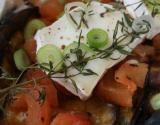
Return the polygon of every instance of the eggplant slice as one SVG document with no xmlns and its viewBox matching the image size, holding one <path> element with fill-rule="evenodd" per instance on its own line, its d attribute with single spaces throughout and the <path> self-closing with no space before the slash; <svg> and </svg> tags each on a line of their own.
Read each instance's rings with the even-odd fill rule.
<svg viewBox="0 0 160 125">
<path fill-rule="evenodd" d="M 135 105 L 135 109 L 134 114 L 131 121 L 130 125 L 144 125 L 144 122 L 149 118 L 150 114 L 149 107 L 148 109 L 149 105 L 148 107 L 149 103 L 148 102 L 151 91 L 152 91 L 150 86 L 151 82 L 151 69 L 152 63 L 150 60 L 149 64 L 149 68 L 148 72 L 146 76 L 144 89 L 143 91 L 141 90 L 142 92 L 140 96 L 139 94 L 139 99 L 137 101 Z"/>
<path fill-rule="evenodd" d="M 1 62 L 3 57 L 5 48 L 9 42 L 13 34 L 17 31 L 23 28 L 26 23 L 30 17 L 34 16 L 38 16 L 39 15 L 38 12 L 38 8 L 31 5 L 26 5 L 23 9 L 16 11 L 16 10 L 12 12 L 7 14 L 6 16 L 5 14 L 5 17 L 1 19 L 0 24 L 0 62 Z"/>
</svg>

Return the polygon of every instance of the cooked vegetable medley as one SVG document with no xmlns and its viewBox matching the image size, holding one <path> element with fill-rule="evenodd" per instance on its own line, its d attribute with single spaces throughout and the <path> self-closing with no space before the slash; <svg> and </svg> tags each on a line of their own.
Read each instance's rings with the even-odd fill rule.
<svg viewBox="0 0 160 125">
<path fill-rule="evenodd" d="M 160 125 L 159 117 L 160 115 L 160 53 L 160 0 L 155 0 L 151 1 L 147 0 L 120 0 L 122 1 L 111 0 L 52 0 L 16 0 L 12 3 L 6 0 L 2 0 L 0 16 L 0 67 L 1 71 L 0 78 L 0 125 L 94 125 Z"/>
</svg>

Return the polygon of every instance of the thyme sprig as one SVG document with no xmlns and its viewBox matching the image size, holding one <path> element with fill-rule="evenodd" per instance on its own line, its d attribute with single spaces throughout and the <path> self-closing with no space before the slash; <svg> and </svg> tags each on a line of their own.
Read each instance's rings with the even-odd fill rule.
<svg viewBox="0 0 160 125">
<path fill-rule="evenodd" d="M 157 14 L 160 14 L 160 2 L 158 2 L 155 0 L 150 1 L 152 0 L 144 0 L 145 4 L 149 6 L 151 6 L 151 13 L 154 18 Z"/>
<path fill-rule="evenodd" d="M 150 6 L 149 10 L 150 8 L 151 10 L 151 14 L 154 18 L 157 14 L 160 14 L 160 3 L 155 0 L 143 0 L 130 4 L 126 5 L 126 7 L 133 6 L 133 5 L 137 5 L 137 6 L 134 10 L 134 11 L 138 10 L 141 6 L 145 4 L 145 5 L 149 7 Z"/>
<path fill-rule="evenodd" d="M 72 78 L 78 75 L 82 75 L 86 76 L 93 75 L 97 75 L 95 72 L 90 69 L 85 69 L 86 64 L 91 60 L 91 57 L 86 57 L 86 52 L 83 52 L 83 51 L 80 46 L 81 46 L 81 43 L 80 43 L 82 35 L 82 31 L 81 30 L 78 41 L 78 46 L 75 48 L 70 50 L 70 54 L 67 54 L 68 55 L 65 55 L 63 59 L 60 63 L 68 61 L 70 61 L 70 65 L 68 65 L 64 64 L 63 69 L 60 71 L 56 71 L 56 67 L 60 64 L 58 62 L 57 66 L 53 67 L 53 62 L 46 63 L 40 64 L 34 64 L 28 67 L 22 72 L 19 75 L 19 76 L 13 79 L 13 78 L 9 76 L 7 72 L 2 68 L 3 74 L 1 78 L 2 79 L 8 80 L 12 81 L 10 85 L 5 88 L 1 89 L 0 90 L 0 104 L 4 103 L 6 98 L 7 99 L 11 95 L 17 91 L 15 90 L 21 90 L 26 87 L 25 86 L 29 84 L 33 84 L 33 86 L 36 86 L 39 80 L 46 79 L 44 78 L 48 78 L 55 79 L 53 78 L 67 79 L 71 81 L 77 92 L 78 92 L 78 88 L 75 81 Z M 21 80 L 23 76 L 28 69 L 39 69 L 43 70 L 47 72 L 47 75 L 42 76 L 37 78 L 33 78 L 30 80 L 21 82 Z M 40 92 L 40 103 L 42 103 L 43 104 L 45 93 L 43 90 L 41 94 Z M 77 70 L 78 72 L 75 74 L 68 74 L 68 70 L 70 69 L 73 68 Z M 73 61 L 69 60 L 70 55 L 71 54 L 73 54 L 76 56 L 76 60 L 72 62 Z M 58 76 L 56 75 L 60 73 L 64 73 L 64 76 Z"/>
<path fill-rule="evenodd" d="M 116 59 L 112 58 L 112 53 L 113 55 L 114 51 L 118 51 L 120 53 L 124 55 L 129 55 L 130 53 L 129 51 L 125 50 L 125 48 L 127 45 L 130 49 L 129 44 L 131 44 L 136 38 L 140 38 L 141 35 L 146 33 L 149 32 L 149 31 L 151 27 L 149 22 L 145 21 L 144 22 L 145 24 L 144 25 L 146 26 L 146 30 L 144 31 L 138 32 L 140 31 L 136 31 L 132 28 L 133 22 L 134 20 L 128 16 L 128 15 L 124 13 L 124 17 L 121 21 L 117 21 L 113 35 L 113 41 L 112 45 L 108 48 L 103 50 L 94 50 L 97 51 L 97 58 L 105 59 L 106 58 L 114 59 L 114 60 Z M 127 43 L 123 44 L 121 44 L 124 40 L 128 39 L 129 41 Z M 118 36 L 118 32 L 122 32 L 122 35 Z M 143 24 L 136 24 L 138 25 L 143 26 Z M 121 58 L 122 57 L 118 57 L 117 59 Z"/>
</svg>

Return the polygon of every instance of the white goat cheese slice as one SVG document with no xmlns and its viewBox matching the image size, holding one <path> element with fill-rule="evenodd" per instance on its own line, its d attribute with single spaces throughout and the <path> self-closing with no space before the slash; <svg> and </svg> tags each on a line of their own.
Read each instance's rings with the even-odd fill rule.
<svg viewBox="0 0 160 125">
<path fill-rule="evenodd" d="M 77 90 L 71 81 L 70 79 L 58 78 L 53 78 L 53 81 L 54 80 L 71 92 L 75 95 L 80 97 L 83 101 L 84 100 L 88 99 L 91 95 L 95 87 L 103 75 L 107 70 L 115 65 L 119 62 L 123 60 L 127 55 L 123 54 L 116 50 L 115 50 L 111 56 L 111 58 L 101 59 L 100 58 L 89 61 L 85 67 L 86 69 L 90 69 L 99 75 L 91 75 L 89 76 L 79 75 L 72 77 L 72 80 L 74 80 L 77 87 Z M 37 51 L 43 46 L 47 44 L 51 44 L 55 45 L 63 51 L 62 46 L 66 46 L 70 44 L 74 41 L 78 41 L 80 30 L 75 29 L 67 18 L 66 14 L 63 15 L 63 16 L 51 25 L 42 29 L 38 30 L 38 31 L 35 36 L 35 40 L 37 41 Z M 85 38 L 81 39 L 81 42 L 87 44 L 86 35 L 91 29 L 96 28 L 100 28 L 104 30 L 108 33 L 109 39 L 110 42 L 108 46 L 110 46 L 113 42 L 113 36 L 115 29 L 116 26 L 119 20 L 120 21 L 125 20 L 124 17 L 124 12 L 120 11 L 113 11 L 105 13 L 103 12 L 106 12 L 106 8 L 112 8 L 112 6 L 110 5 L 104 4 L 97 2 L 92 2 L 89 6 L 90 12 L 91 10 L 93 14 L 89 16 L 86 20 L 88 25 L 88 28 L 84 26 L 80 29 L 82 29 L 82 35 Z M 134 39 L 134 41 L 124 48 L 127 51 L 131 52 L 136 46 L 142 42 L 145 36 L 146 35 L 143 35 L 139 38 Z M 74 69 L 71 69 L 67 72 L 69 76 L 78 72 Z M 131 37 L 127 36 L 127 38 L 122 41 L 121 44 L 124 44 L 131 40 Z M 117 36 L 121 36 L 124 35 L 124 31 L 118 30 L 117 35 Z M 71 14 L 77 19 L 75 20 L 80 20 L 80 17 L 78 16 L 73 12 Z M 55 77 L 62 77 L 64 76 L 63 72 L 62 74 L 56 74 Z M 128 29 L 132 28 L 127 25 Z M 113 58 L 117 58 L 114 61 Z M 119 29 L 121 29 L 121 25 L 120 27 Z"/>
</svg>

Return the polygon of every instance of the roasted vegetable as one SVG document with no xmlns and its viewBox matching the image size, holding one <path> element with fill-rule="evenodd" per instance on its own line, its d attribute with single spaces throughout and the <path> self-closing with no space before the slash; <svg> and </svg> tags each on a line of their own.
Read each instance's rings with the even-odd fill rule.
<svg viewBox="0 0 160 125">
<path fill-rule="evenodd" d="M 2 19 L 0 22 L 0 32 L 1 30 L 0 35 L 0 57 L 1 57 L 0 59 L 2 59 L 3 55 L 4 49 L 9 42 L 9 39 L 10 41 L 12 35 L 17 31 L 23 28 L 29 18 L 32 16 L 38 15 L 38 10 L 37 8 L 32 6 L 29 6 L 23 10 L 16 12 L 14 12 L 10 13 L 3 18 Z"/>
<path fill-rule="evenodd" d="M 88 115 L 84 114 L 76 113 L 59 113 L 56 117 L 52 122 L 50 125 L 77 125 L 75 124 L 82 125 L 92 125 L 91 120 L 90 120 Z"/>
<path fill-rule="evenodd" d="M 160 125 L 160 111 L 156 111 L 158 112 L 153 113 L 149 119 L 145 122 L 145 125 Z"/>
</svg>

